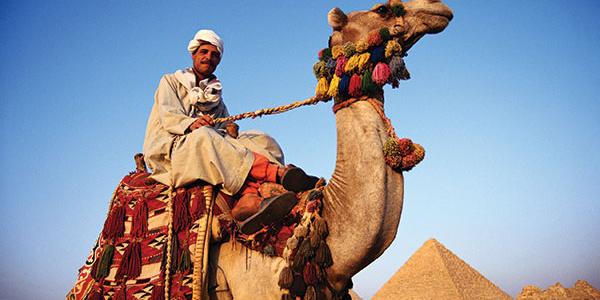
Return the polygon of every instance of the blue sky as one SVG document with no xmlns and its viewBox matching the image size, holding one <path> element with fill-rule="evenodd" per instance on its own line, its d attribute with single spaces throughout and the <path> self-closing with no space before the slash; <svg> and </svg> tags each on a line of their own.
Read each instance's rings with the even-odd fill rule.
<svg viewBox="0 0 600 300">
<path fill-rule="evenodd" d="M 405 203 L 397 238 L 384 255 L 354 278 L 356 292 L 370 298 L 422 243 L 433 236 L 513 297 L 528 283 L 546 287 L 559 281 L 568 287 L 581 278 L 600 288 L 600 101 L 600 18 L 600 1 L 446 1 L 454 10 L 455 18 L 443 33 L 426 37 L 413 47 L 406 61 L 413 78 L 396 90 L 386 89 L 386 111 L 400 136 L 407 136 L 426 147 L 427 159 L 405 176 Z M 224 98 L 233 114 L 284 104 L 313 95 L 315 82 L 311 69 L 319 49 L 324 48 L 331 30 L 326 23 L 326 12 L 336 5 L 346 11 L 371 8 L 375 1 L 261 1 L 254 3 L 216 3 L 212 1 L 108 1 L 1 1 L 0 6 L 0 100 L 0 187 L 4 220 L 0 224 L 0 299 L 60 299 L 66 294 L 101 228 L 110 196 L 119 179 L 134 168 L 132 155 L 141 151 L 146 122 L 160 75 L 189 66 L 186 44 L 198 28 L 212 28 L 226 40 L 223 60 L 216 73 L 225 85 Z M 260 129 L 276 137 L 285 150 L 287 161 L 328 178 L 335 165 L 335 124 L 329 103 L 276 116 L 238 122 L 242 129 Z"/>
</svg>

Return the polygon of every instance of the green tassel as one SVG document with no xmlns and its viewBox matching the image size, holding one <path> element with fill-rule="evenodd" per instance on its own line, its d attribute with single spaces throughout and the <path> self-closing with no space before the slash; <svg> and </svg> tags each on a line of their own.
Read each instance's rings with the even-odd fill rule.
<svg viewBox="0 0 600 300">
<path fill-rule="evenodd" d="M 180 257 L 178 266 L 179 271 L 183 272 L 190 271 L 192 268 L 192 264 L 190 252 L 188 247 L 185 247 L 182 252 L 181 257 Z"/>
<path fill-rule="evenodd" d="M 327 268 L 333 265 L 332 257 L 331 256 L 331 252 L 328 246 L 325 242 L 322 241 L 319 246 L 316 252 L 316 255 L 315 260 L 318 265 L 324 268 Z"/>
<path fill-rule="evenodd" d="M 281 288 L 285 289 L 289 289 L 292 286 L 294 278 L 292 270 L 288 267 L 285 267 L 281 272 L 279 278 L 278 284 Z"/>
<path fill-rule="evenodd" d="M 389 40 L 390 38 L 391 40 L 391 35 L 388 28 L 384 27 L 382 28 L 381 28 L 379 32 L 381 37 L 384 42 Z"/>
<path fill-rule="evenodd" d="M 377 90 L 377 86 L 375 84 L 372 79 L 372 73 L 370 69 L 367 69 L 362 77 L 361 88 L 363 95 L 365 95 L 369 96 L 375 94 Z"/>
<path fill-rule="evenodd" d="M 107 245 L 104 250 L 100 259 L 97 263 L 98 263 L 98 266 L 94 275 L 94 279 L 98 280 L 102 278 L 106 278 L 108 275 L 110 271 L 110 267 L 112 264 L 115 247 L 114 245 Z"/>
</svg>

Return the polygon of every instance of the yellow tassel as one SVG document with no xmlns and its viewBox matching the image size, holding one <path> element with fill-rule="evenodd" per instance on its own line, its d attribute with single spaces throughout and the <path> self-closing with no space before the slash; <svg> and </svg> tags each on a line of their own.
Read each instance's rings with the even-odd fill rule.
<svg viewBox="0 0 600 300">
<path fill-rule="evenodd" d="M 364 40 L 361 40 L 356 43 L 356 51 L 360 53 L 367 51 L 369 46 L 368 41 Z"/>
<path fill-rule="evenodd" d="M 343 47 L 339 45 L 332 47 L 332 55 L 333 59 L 337 59 L 343 52 Z"/>
<path fill-rule="evenodd" d="M 321 77 L 323 78 L 320 78 L 317 85 L 315 94 L 319 97 L 322 97 L 327 95 L 329 88 L 328 82 L 326 78 L 325 77 Z"/>
<path fill-rule="evenodd" d="M 338 94 L 339 85 L 341 78 L 335 75 L 334 75 L 331 81 L 327 94 L 332 97 L 336 97 Z"/>
<path fill-rule="evenodd" d="M 389 40 L 387 44 L 385 50 L 385 54 L 386 58 L 388 58 L 392 56 L 401 52 L 402 48 L 400 44 L 395 40 Z"/>
<path fill-rule="evenodd" d="M 358 67 L 359 59 L 359 55 L 353 55 L 347 62 L 345 66 L 345 72 L 348 73 L 352 72 Z"/>
<path fill-rule="evenodd" d="M 360 55 L 359 56 L 358 63 L 358 67 L 360 71 L 364 70 L 368 63 L 370 58 L 370 53 L 364 53 Z"/>
</svg>

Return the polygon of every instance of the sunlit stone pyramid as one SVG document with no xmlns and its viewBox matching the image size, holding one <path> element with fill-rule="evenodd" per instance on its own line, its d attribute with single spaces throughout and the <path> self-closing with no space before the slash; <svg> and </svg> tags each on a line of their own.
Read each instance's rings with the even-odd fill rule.
<svg viewBox="0 0 600 300">
<path fill-rule="evenodd" d="M 600 291 L 594 288 L 594 287 L 584 280 L 579 280 L 570 288 L 565 288 L 559 283 L 549 287 L 548 289 L 544 290 L 532 285 L 524 287 L 523 289 L 516 299 L 519 300 L 545 300 L 549 299 L 556 300 L 585 300 L 593 300 L 600 299 Z"/>
<path fill-rule="evenodd" d="M 375 295 L 372 299 L 449 299 L 511 299 L 511 297 L 446 248 L 435 239 L 427 240 Z"/>
</svg>

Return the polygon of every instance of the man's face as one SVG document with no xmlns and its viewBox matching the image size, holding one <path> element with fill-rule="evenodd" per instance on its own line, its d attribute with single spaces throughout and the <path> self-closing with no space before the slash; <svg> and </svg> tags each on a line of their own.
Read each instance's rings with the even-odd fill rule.
<svg viewBox="0 0 600 300">
<path fill-rule="evenodd" d="M 221 56 L 218 50 L 214 45 L 207 43 L 202 43 L 196 51 L 192 56 L 193 60 L 193 66 L 196 72 L 202 76 L 202 79 L 206 78 L 212 74 L 213 74 L 217 67 L 220 62 Z"/>
</svg>

